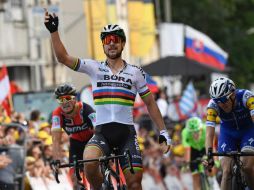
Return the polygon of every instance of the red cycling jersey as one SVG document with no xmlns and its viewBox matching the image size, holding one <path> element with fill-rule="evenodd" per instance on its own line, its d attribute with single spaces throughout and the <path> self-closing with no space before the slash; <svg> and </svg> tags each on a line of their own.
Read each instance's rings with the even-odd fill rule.
<svg viewBox="0 0 254 190">
<path fill-rule="evenodd" d="M 93 134 L 93 128 L 95 121 L 95 112 L 92 107 L 87 104 L 82 102 L 78 102 L 78 109 L 75 115 L 71 117 L 66 115 L 62 110 L 61 107 L 58 107 L 53 111 L 52 116 L 52 131 L 61 130 L 63 129 L 70 137 L 76 140 L 81 141 L 86 141 L 90 139 Z"/>
</svg>

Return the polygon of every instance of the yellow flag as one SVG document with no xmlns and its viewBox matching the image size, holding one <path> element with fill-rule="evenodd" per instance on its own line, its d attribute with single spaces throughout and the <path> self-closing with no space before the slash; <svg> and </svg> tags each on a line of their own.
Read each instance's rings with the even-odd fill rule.
<svg viewBox="0 0 254 190">
<path fill-rule="evenodd" d="M 155 40 L 155 28 L 154 7 L 152 1 L 153 0 L 131 0 L 129 1 L 128 2 L 128 19 L 129 25 L 130 41 L 131 55 L 134 56 L 139 57 L 143 57 L 147 55 L 151 50 L 154 44 Z"/>
<path fill-rule="evenodd" d="M 92 58 L 98 60 L 104 60 L 105 58 L 102 45 L 100 38 L 100 33 L 102 29 L 107 23 L 107 14 L 106 1 L 104 0 L 84 0 L 84 9 L 86 17 L 87 28 L 87 32 L 88 36 L 87 38 L 89 45 L 89 53 Z"/>
<path fill-rule="evenodd" d="M 144 9 L 142 23 L 142 40 L 141 44 L 142 44 L 140 55 L 140 56 L 144 56 L 148 54 L 151 50 L 154 45 L 156 36 L 155 19 L 154 15 L 155 15 L 154 9 L 154 5 L 152 2 L 152 0 L 144 0 L 143 9 Z"/>
</svg>

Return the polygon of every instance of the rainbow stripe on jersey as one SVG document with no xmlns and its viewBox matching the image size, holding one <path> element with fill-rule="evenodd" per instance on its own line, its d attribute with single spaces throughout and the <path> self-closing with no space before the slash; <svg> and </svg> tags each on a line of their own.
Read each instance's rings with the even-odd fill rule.
<svg viewBox="0 0 254 190">
<path fill-rule="evenodd" d="M 122 105 L 127 106 L 134 106 L 135 96 L 137 96 L 129 91 L 128 91 L 120 89 L 99 89 L 101 90 L 97 90 L 93 91 L 93 94 L 95 105 L 114 104 Z"/>
</svg>

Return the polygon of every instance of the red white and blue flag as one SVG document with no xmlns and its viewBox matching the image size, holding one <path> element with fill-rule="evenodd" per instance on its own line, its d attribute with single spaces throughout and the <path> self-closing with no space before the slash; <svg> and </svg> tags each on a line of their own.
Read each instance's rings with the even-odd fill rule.
<svg viewBox="0 0 254 190">
<path fill-rule="evenodd" d="M 194 60 L 200 63 L 220 70 L 224 70 L 227 62 L 228 56 L 228 54 L 223 50 L 210 38 L 206 35 L 196 30 L 189 26 L 185 26 L 185 54 L 187 58 Z"/>
</svg>

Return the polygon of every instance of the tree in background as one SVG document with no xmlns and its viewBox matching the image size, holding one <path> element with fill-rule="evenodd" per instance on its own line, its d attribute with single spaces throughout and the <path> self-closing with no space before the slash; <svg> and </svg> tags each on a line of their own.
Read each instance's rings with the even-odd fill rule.
<svg viewBox="0 0 254 190">
<path fill-rule="evenodd" d="M 177 22 L 189 25 L 205 33 L 209 36 L 225 50 L 229 53 L 229 58 L 228 65 L 230 68 L 230 77 L 233 78 L 240 87 L 246 87 L 249 83 L 254 81 L 254 60 L 254 33 L 252 34 L 247 32 L 249 29 L 254 27 L 254 0 L 206 0 L 194 1 L 178 0 L 171 2 L 172 18 L 172 22 Z"/>
</svg>

